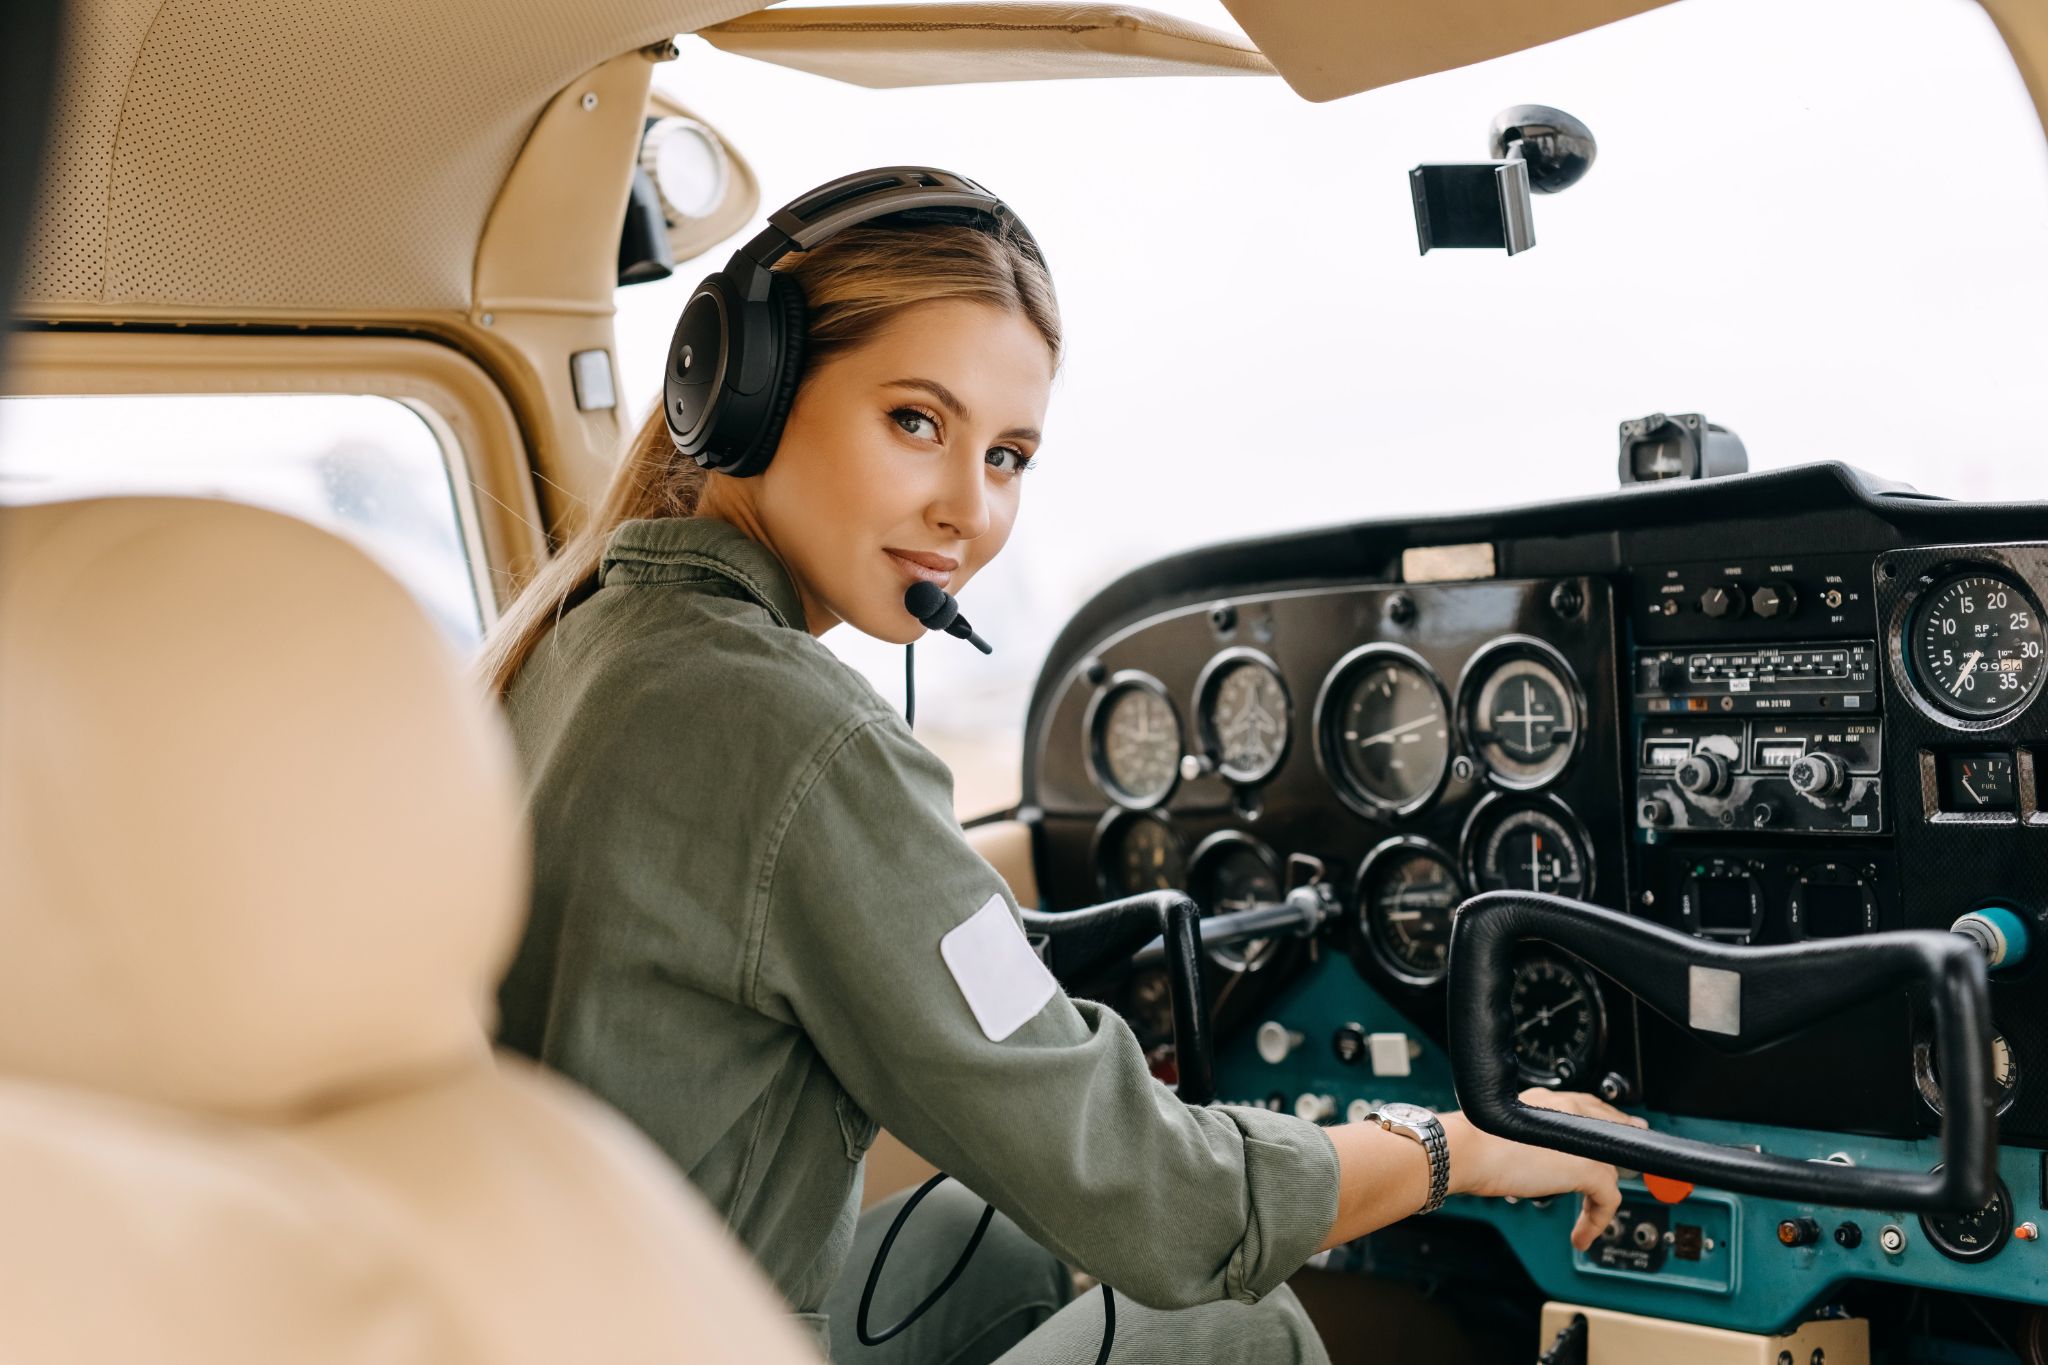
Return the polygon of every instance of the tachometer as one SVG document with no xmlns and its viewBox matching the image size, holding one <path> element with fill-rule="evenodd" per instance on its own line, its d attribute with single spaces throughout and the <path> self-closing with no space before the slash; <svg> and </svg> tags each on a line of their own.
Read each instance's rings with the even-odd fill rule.
<svg viewBox="0 0 2048 1365">
<path fill-rule="evenodd" d="M 1515 967 L 1509 994 L 1512 1023 L 1512 1048 L 1519 1071 L 1528 1079 L 1544 1085 L 1564 1085 L 1591 1070 L 1604 1040 L 1605 1006 L 1593 975 L 1577 961 L 1561 954 L 1537 953 L 1522 959 Z"/>
<path fill-rule="evenodd" d="M 1398 979 L 1413 985 L 1429 985 L 1441 980 L 1445 972 L 1452 919 L 1464 896 L 1464 888 L 1449 855 L 1424 840 L 1398 837 L 1376 845 L 1363 862 L 1356 886 L 1361 932 L 1381 965 Z"/>
<path fill-rule="evenodd" d="M 1925 700 L 1944 711 L 1968 719 L 1983 719 L 2014 711 L 2033 698 L 2041 683 L 2044 670 L 2044 637 L 2039 612 L 2026 591 L 2002 573 L 1973 569 L 1956 573 L 1931 585 L 1918 601 L 1907 625 L 1904 646 L 1917 689 Z"/>
<path fill-rule="evenodd" d="M 1570 763 L 1581 731 L 1579 695 L 1567 663 L 1549 647 L 1533 639 L 1504 640 L 1477 657 L 1467 671 L 1460 721 L 1476 752 L 1499 785 L 1515 789 L 1537 788 L 1553 779 Z"/>
<path fill-rule="evenodd" d="M 1092 765 L 1097 782 L 1117 803 L 1137 809 L 1155 805 L 1169 794 L 1178 778 L 1182 748 L 1181 724 L 1162 684 L 1144 673 L 1126 672 L 1114 676 L 1092 704 L 1088 718 Z"/>
<path fill-rule="evenodd" d="M 1443 687 L 1425 662 L 1408 650 L 1394 645 L 1367 645 L 1343 657 L 1326 680 L 1317 707 L 1320 756 L 1339 794 L 1364 815 L 1408 814 L 1434 798 L 1447 772 L 1450 754 L 1450 716 Z"/>
<path fill-rule="evenodd" d="M 1197 684 L 1197 718 L 1204 743 L 1214 755 L 1222 777 L 1243 784 L 1260 782 L 1278 769 L 1287 749 L 1291 707 L 1285 683 L 1269 659 L 1246 648 L 1222 653 L 1208 665 Z"/>
<path fill-rule="evenodd" d="M 1481 803 L 1467 823 L 1464 838 L 1465 863 L 1474 885 L 1481 891 L 1512 889 L 1584 899 L 1591 893 L 1593 865 L 1582 827 L 1567 807 L 1553 799 L 1536 804 L 1506 802 L 1497 797 Z"/>
</svg>

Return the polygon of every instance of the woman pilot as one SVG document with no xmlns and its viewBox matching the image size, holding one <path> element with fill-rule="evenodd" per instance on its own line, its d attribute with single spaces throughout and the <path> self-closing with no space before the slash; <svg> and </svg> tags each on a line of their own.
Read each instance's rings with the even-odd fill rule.
<svg viewBox="0 0 2048 1365">
<path fill-rule="evenodd" d="M 641 1126 L 715 1204 L 837 1362 L 1093 1360 L 1104 1329 L 1103 1294 L 1069 1304 L 1072 1265 L 1115 1289 L 1115 1360 L 1325 1360 L 1286 1279 L 1312 1254 L 1440 1203 L 1442 1193 L 1586 1196 L 1571 1240 L 1586 1247 L 1619 1204 L 1614 1167 L 1503 1142 L 1448 1114 L 1329 1128 L 1256 1108 L 1187 1107 L 1151 1076 L 1135 1036 L 1112 1010 L 1065 996 L 1026 949 L 1005 882 L 968 844 L 954 814 L 950 773 L 876 691 L 818 639 L 839 624 L 900 645 L 924 634 L 904 595 L 920 579 L 958 593 L 1007 541 L 1036 452 L 1062 340 L 1052 285 L 1035 243 L 1007 208 L 970 181 L 923 167 L 850 175 L 794 201 L 694 294 L 677 327 L 662 405 L 632 443 L 599 511 L 521 597 L 489 644 L 484 667 L 508 709 L 529 781 L 536 854 L 533 919 L 501 994 L 502 1042 L 578 1079 Z M 895 1320 L 947 1274 L 988 1200 L 999 1216 L 957 1284 L 908 1330 L 877 1349 L 855 1343 L 854 1308 L 893 1201 L 857 1219 L 863 1157 L 880 1123 L 957 1180 L 926 1201 L 895 1244 L 871 1329 Z M 1589 1096 L 1530 1092 L 1530 1101 L 1633 1123 Z"/>
</svg>

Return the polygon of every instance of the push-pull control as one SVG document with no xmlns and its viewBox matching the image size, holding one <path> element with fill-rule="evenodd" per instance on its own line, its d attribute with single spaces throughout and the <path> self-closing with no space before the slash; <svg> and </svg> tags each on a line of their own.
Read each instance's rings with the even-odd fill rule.
<svg viewBox="0 0 2048 1365">
<path fill-rule="evenodd" d="M 1984 952 L 1988 968 L 1995 971 L 2013 969 L 2025 962 L 2030 946 L 2030 937 L 2026 920 L 2013 910 L 2002 906 L 1988 906 L 1966 913 L 1952 924 L 1951 929 L 1974 943 Z"/>
<path fill-rule="evenodd" d="M 1260 1025 L 1255 1034 L 1256 1049 L 1261 1058 L 1269 1064 L 1278 1065 L 1284 1062 L 1290 1053 L 1304 1041 L 1304 1035 L 1298 1031 L 1291 1030 L 1277 1021 L 1269 1020 Z"/>
</svg>

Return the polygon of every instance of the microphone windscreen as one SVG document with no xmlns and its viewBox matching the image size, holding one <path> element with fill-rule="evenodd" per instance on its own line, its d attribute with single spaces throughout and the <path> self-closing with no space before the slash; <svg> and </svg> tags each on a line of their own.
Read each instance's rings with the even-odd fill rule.
<svg viewBox="0 0 2048 1365">
<path fill-rule="evenodd" d="M 928 581 L 921 580 L 912 584 L 905 592 L 904 603 L 906 610 L 929 629 L 944 630 L 960 614 L 957 602 L 941 588 Z"/>
</svg>

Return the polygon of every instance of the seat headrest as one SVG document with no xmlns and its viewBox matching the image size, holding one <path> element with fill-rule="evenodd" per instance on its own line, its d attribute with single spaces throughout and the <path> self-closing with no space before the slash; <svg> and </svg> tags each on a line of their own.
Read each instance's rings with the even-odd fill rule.
<svg viewBox="0 0 2048 1365">
<path fill-rule="evenodd" d="M 0 1023 L 0 1070 L 193 1107 L 245 1114 L 278 1114 L 397 1084 L 486 1053 L 494 990 L 523 916 L 528 857 L 512 753 L 503 727 L 404 588 L 349 544 L 281 514 L 208 499 L 113 498 L 0 510 Z"/>
</svg>

